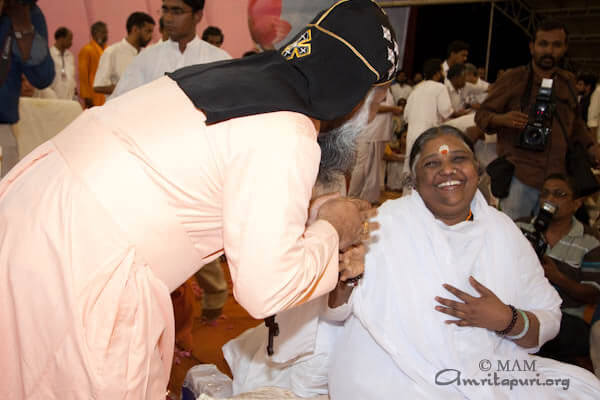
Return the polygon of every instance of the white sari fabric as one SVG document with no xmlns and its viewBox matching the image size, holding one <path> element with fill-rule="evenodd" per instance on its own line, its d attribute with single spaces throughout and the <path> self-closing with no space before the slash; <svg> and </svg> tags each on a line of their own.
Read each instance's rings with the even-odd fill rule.
<svg viewBox="0 0 600 400">
<path fill-rule="evenodd" d="M 262 324 L 246 331 L 223 346 L 223 354 L 233 374 L 233 395 L 254 391 L 266 387 L 276 387 L 286 389 L 303 398 L 313 398 L 328 393 L 327 377 L 330 364 L 330 358 L 332 347 L 343 328 L 342 322 L 324 321 L 318 317 L 326 306 L 327 296 L 322 296 L 309 302 L 278 314 L 275 319 L 280 328 L 279 335 L 274 338 L 274 354 L 269 357 L 266 351 L 268 339 L 268 329 Z"/>
<path fill-rule="evenodd" d="M 505 303 L 534 313 L 540 321 L 539 346 L 557 335 L 560 323 L 560 298 L 547 280 L 532 248 L 515 225 L 507 216 L 488 206 L 480 192 L 476 194 L 471 206 L 475 220 L 448 226 L 435 219 L 417 192 L 413 190 L 411 195 L 386 203 L 379 208 L 377 237 L 367 253 L 365 276 L 358 288 L 354 290 L 348 309 L 352 311 L 334 350 L 332 364 L 329 370 L 329 388 L 331 398 L 348 400 L 357 399 L 509 399 L 600 399 L 600 382 L 590 373 L 577 367 L 530 355 L 538 349 L 525 349 L 489 330 L 473 327 L 461 327 L 443 322 L 453 318 L 434 310 L 436 296 L 458 300 L 443 288 L 441 284 L 448 283 L 474 296 L 479 296 L 468 281 L 470 275 L 492 291 Z"/>
</svg>

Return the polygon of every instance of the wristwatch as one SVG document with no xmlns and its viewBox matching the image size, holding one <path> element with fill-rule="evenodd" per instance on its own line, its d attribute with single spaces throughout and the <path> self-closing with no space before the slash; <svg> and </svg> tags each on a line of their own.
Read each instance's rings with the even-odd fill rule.
<svg viewBox="0 0 600 400">
<path fill-rule="evenodd" d="M 25 35 L 29 35 L 34 34 L 35 30 L 33 26 L 34 25 L 32 25 L 29 30 L 23 31 L 14 31 L 14 35 L 16 39 L 22 39 Z"/>
</svg>

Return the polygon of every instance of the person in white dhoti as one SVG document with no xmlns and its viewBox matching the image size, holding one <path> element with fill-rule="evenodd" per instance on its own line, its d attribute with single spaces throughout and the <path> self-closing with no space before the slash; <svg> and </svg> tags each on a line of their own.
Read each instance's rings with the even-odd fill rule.
<svg viewBox="0 0 600 400">
<path fill-rule="evenodd" d="M 385 100 L 380 104 L 377 115 L 374 120 L 369 123 L 366 128 L 357 139 L 357 146 L 356 163 L 352 171 L 348 192 L 349 196 L 366 200 L 373 204 L 378 203 L 385 174 L 385 164 L 383 160 L 386 143 L 392 140 L 393 134 L 393 122 L 392 117 L 394 113 L 401 114 L 403 110 L 395 105 L 394 99 L 392 93 L 388 90 Z"/>
<path fill-rule="evenodd" d="M 532 247 L 508 217 L 487 205 L 481 194 L 477 192 L 478 168 L 470 142 L 460 131 L 447 125 L 425 131 L 416 141 L 410 155 L 411 174 L 416 188 L 409 196 L 387 202 L 379 208 L 376 220 L 380 225 L 376 241 L 370 245 L 366 258 L 364 277 L 356 289 L 345 289 L 345 296 L 338 299 L 337 320 L 345 319 L 344 328 L 334 345 L 329 375 L 329 391 L 332 399 L 480 399 L 484 398 L 521 399 L 597 399 L 600 395 L 600 381 L 590 373 L 580 368 L 531 355 L 556 334 L 560 323 L 560 297 L 544 276 L 544 272 Z"/>
<path fill-rule="evenodd" d="M 72 46 L 73 34 L 67 27 L 59 27 L 54 33 L 55 45 L 49 48 L 50 54 L 54 63 L 55 77 L 51 85 L 44 89 L 38 90 L 34 97 L 63 99 L 66 100 L 74 100 L 77 83 L 75 79 L 75 66 L 73 53 L 69 50 Z"/>
<path fill-rule="evenodd" d="M 454 112 L 448 92 L 443 84 L 439 82 L 443 79 L 441 59 L 430 59 L 425 62 L 424 67 L 424 72 L 425 80 L 414 87 L 408 98 L 404 113 L 404 118 L 408 125 L 406 141 L 406 152 L 405 157 L 404 172 L 408 172 L 408 156 L 415 140 L 420 134 L 431 127 L 438 126 L 451 117 Z"/>
</svg>

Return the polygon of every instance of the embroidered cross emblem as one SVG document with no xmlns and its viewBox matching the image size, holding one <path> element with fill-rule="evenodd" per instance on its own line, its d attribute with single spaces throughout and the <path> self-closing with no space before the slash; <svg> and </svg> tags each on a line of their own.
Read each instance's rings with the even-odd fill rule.
<svg viewBox="0 0 600 400">
<path fill-rule="evenodd" d="M 295 57 L 299 58 L 304 57 L 311 54 L 312 47 L 311 43 L 311 30 L 309 29 L 304 33 L 294 42 L 289 45 L 282 51 L 282 55 L 288 60 L 291 60 Z"/>
</svg>

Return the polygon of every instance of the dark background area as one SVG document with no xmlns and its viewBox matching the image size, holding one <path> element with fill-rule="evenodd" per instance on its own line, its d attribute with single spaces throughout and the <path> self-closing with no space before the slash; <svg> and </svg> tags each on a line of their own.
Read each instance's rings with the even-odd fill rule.
<svg viewBox="0 0 600 400">
<path fill-rule="evenodd" d="M 471 45 L 468 61 L 478 66 L 485 66 L 491 4 L 476 3 L 474 4 L 421 6 L 411 8 L 412 17 L 407 40 L 414 40 L 414 48 L 412 58 L 410 52 L 405 53 L 405 68 L 411 75 L 422 70 L 423 63 L 430 58 L 446 59 L 448 44 L 454 40 L 463 40 Z M 488 81 L 493 82 L 499 69 L 505 69 L 528 63 L 530 59 L 529 48 L 529 38 L 523 31 L 501 13 L 495 10 L 494 19 Z"/>
</svg>

